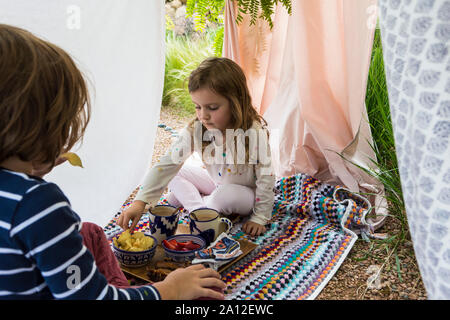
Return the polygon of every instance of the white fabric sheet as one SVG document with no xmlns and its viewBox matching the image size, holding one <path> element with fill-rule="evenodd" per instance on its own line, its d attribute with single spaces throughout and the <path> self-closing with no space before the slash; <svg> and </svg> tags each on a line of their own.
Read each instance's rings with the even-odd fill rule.
<svg viewBox="0 0 450 320">
<path fill-rule="evenodd" d="M 53 170 L 45 179 L 57 183 L 69 198 L 73 208 L 81 217 L 83 221 L 90 221 L 105 226 L 140 182 L 150 165 L 160 110 L 164 72 L 164 0 L 39 0 L 0 0 L 0 22 L 24 28 L 45 39 L 58 45 L 71 54 L 91 83 L 92 117 L 81 146 L 76 146 L 74 150 L 82 159 L 84 168 L 73 167 L 67 162 Z"/>
</svg>

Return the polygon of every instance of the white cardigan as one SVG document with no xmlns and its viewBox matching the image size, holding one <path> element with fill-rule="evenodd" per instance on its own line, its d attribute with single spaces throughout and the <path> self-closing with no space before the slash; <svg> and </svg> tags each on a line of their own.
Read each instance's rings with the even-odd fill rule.
<svg viewBox="0 0 450 320">
<path fill-rule="evenodd" d="M 249 187 L 255 189 L 255 199 L 253 213 L 250 218 L 250 221 L 264 225 L 270 220 L 273 209 L 274 199 L 274 187 L 276 178 L 273 172 L 269 142 L 267 138 L 267 130 L 262 128 L 263 127 L 255 121 L 251 129 L 255 129 L 264 139 L 259 138 L 258 143 L 253 149 L 258 152 L 257 145 L 264 145 L 266 148 L 263 153 L 267 155 L 262 161 L 256 161 L 244 164 L 235 164 L 231 158 L 227 158 L 226 152 L 219 153 L 211 152 L 212 149 L 220 151 L 224 148 L 223 143 L 216 143 L 216 139 L 211 139 L 211 145 L 207 147 L 212 155 L 212 157 L 203 157 L 203 162 L 204 166 L 216 184 L 216 185 L 231 184 L 237 184 Z M 141 187 L 136 196 L 135 200 L 140 200 L 151 205 L 156 205 L 164 190 L 172 179 L 179 171 L 187 158 L 195 151 L 201 151 L 198 147 L 194 150 L 195 144 L 201 147 L 201 140 L 194 134 L 194 130 L 187 126 L 181 130 L 179 138 L 174 142 L 170 148 L 148 172 Z M 220 161 L 212 161 L 215 154 L 215 159 Z M 205 155 L 209 154 L 205 148 Z"/>
</svg>

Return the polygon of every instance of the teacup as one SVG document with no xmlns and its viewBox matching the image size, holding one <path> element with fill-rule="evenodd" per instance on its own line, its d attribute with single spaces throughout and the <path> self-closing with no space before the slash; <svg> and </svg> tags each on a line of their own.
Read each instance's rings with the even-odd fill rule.
<svg viewBox="0 0 450 320">
<path fill-rule="evenodd" d="M 228 218 L 220 217 L 219 212 L 213 209 L 207 208 L 200 208 L 192 211 L 189 216 L 190 220 L 190 230 L 191 234 L 198 235 L 202 237 L 206 242 L 206 246 L 213 242 L 220 234 L 224 232 L 228 234 L 232 227 L 232 222 Z"/>
<path fill-rule="evenodd" d="M 168 205 L 157 205 L 150 208 L 149 211 L 149 218 L 150 232 L 152 236 L 156 238 L 159 244 L 160 244 L 169 237 L 175 234 L 178 224 L 178 211 L 176 207 Z"/>
</svg>

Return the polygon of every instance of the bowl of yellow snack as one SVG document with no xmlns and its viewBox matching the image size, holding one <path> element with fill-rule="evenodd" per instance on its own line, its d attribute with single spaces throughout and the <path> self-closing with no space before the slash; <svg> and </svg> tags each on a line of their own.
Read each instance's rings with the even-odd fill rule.
<svg viewBox="0 0 450 320">
<path fill-rule="evenodd" d="M 128 229 L 113 238 L 113 251 L 120 264 L 127 267 L 140 267 L 148 264 L 153 257 L 154 256 L 157 244 L 157 240 L 153 236 L 140 232 L 134 232 L 132 235 Z"/>
</svg>

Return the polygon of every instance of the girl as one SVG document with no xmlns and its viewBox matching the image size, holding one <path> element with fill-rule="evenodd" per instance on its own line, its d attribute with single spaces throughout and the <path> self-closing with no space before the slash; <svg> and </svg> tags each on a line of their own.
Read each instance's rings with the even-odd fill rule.
<svg viewBox="0 0 450 320">
<path fill-rule="evenodd" d="M 0 24 L 0 119 L 0 299 L 192 299 L 203 297 L 223 299 L 223 294 L 207 287 L 223 289 L 225 285 L 217 272 L 199 265 L 174 271 L 164 281 L 140 287 L 122 288 L 109 284 L 101 271 L 117 275 L 121 272 L 103 233 L 98 236 L 89 233 L 99 231 L 90 225 L 83 226 L 78 215 L 72 211 L 69 201 L 57 185 L 47 182 L 40 177 L 60 162 L 59 155 L 68 151 L 82 136 L 90 117 L 89 97 L 85 81 L 70 56 L 58 47 L 16 27 Z M 101 260 L 95 261 L 94 257 L 100 256 Z M 97 251 L 104 247 L 102 254 Z"/>
<path fill-rule="evenodd" d="M 167 185 L 171 191 L 168 198 L 169 205 L 183 206 L 189 212 L 202 207 L 212 208 L 226 215 L 233 213 L 251 216 L 241 229 L 254 237 L 266 231 L 265 224 L 270 220 L 273 207 L 275 177 L 272 172 L 266 122 L 257 112 L 252 105 L 244 74 L 241 68 L 231 60 L 226 58 L 209 58 L 204 61 L 190 75 L 188 88 L 196 108 L 197 117 L 182 130 L 179 138 L 170 149 L 148 173 L 132 205 L 119 216 L 118 223 L 122 228 L 127 229 L 132 219 L 132 230 L 140 219 L 146 204 L 155 205 Z M 204 166 L 193 166 L 183 163 L 195 151 L 201 153 Z"/>
</svg>

